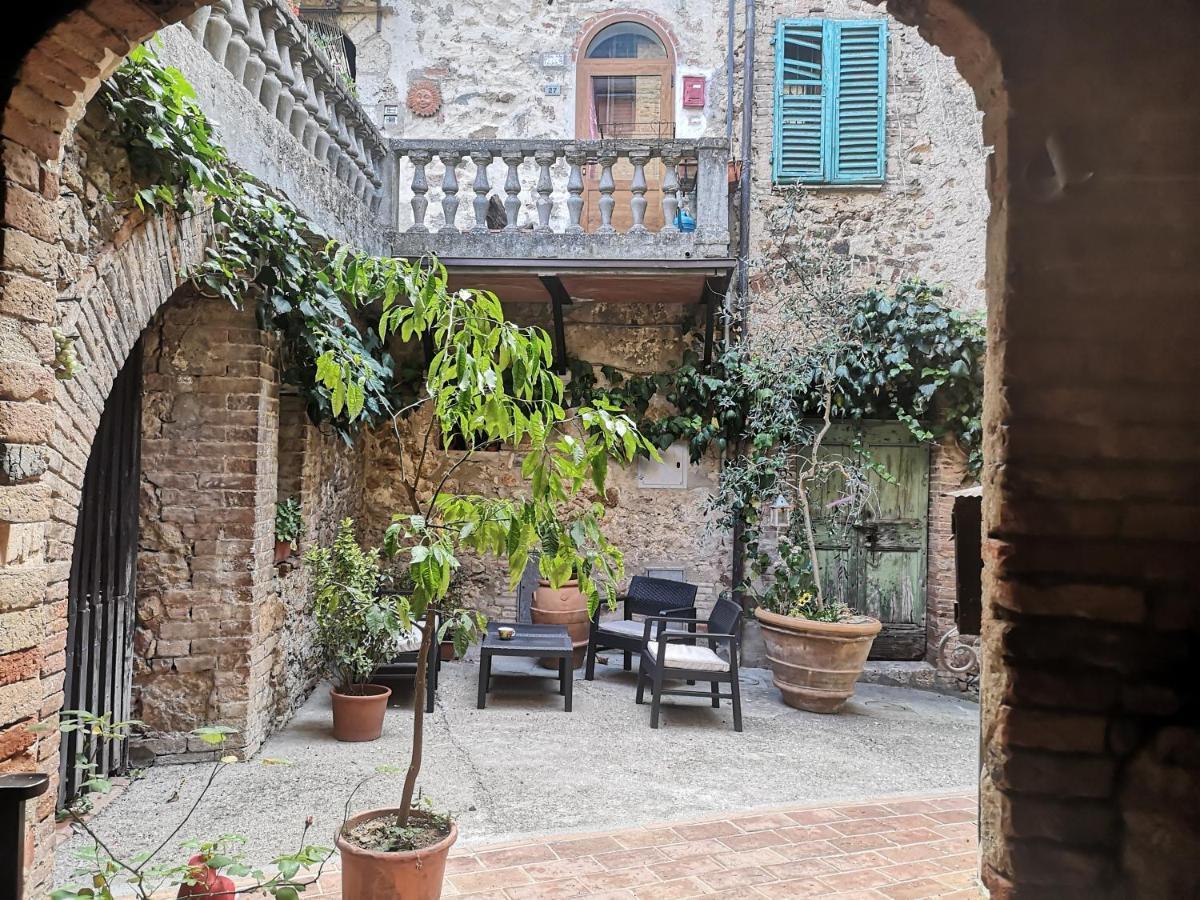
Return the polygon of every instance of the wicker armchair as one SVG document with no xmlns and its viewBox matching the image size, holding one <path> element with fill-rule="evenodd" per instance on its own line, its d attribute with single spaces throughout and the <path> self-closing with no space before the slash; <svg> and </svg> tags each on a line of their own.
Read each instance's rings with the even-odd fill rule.
<svg viewBox="0 0 1200 900">
<path fill-rule="evenodd" d="M 601 650 L 622 650 L 624 658 L 624 670 L 631 671 L 631 653 L 641 652 L 643 645 L 643 629 L 641 621 L 635 620 L 634 616 L 660 616 L 694 619 L 697 586 L 684 582 L 646 576 L 633 576 L 627 594 L 617 599 L 623 608 L 623 618 L 601 622 L 599 610 L 591 622 L 585 676 L 587 680 L 594 680 L 596 653 Z M 695 631 L 693 623 L 688 629 Z"/>
<path fill-rule="evenodd" d="M 645 619 L 636 698 L 636 703 L 643 704 L 645 687 L 649 685 L 652 691 L 651 728 L 658 729 L 661 697 L 665 695 L 710 697 L 714 708 L 719 708 L 721 698 L 732 700 L 734 731 L 743 731 L 738 666 L 739 635 L 742 610 L 740 605 L 723 597 L 714 605 L 706 624 L 706 630 L 698 633 L 667 629 L 669 625 L 678 625 L 678 617 L 654 616 Z M 663 682 L 667 680 L 710 681 L 710 690 L 664 689 Z M 719 684 L 730 684 L 730 694 L 721 694 Z M 723 657 L 716 652 L 719 645 L 727 649 L 727 657 Z"/>
</svg>

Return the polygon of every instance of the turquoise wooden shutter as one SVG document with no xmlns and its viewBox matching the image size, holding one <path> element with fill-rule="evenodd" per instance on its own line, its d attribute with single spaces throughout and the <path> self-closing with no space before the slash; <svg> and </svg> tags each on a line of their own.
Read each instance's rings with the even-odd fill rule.
<svg viewBox="0 0 1200 900">
<path fill-rule="evenodd" d="M 887 30 L 885 21 L 841 21 L 829 21 L 833 48 L 833 80 L 829 118 L 831 125 L 829 182 L 836 184 L 879 184 L 884 180 L 886 163 L 885 146 L 885 117 Z"/>
<path fill-rule="evenodd" d="M 821 20 L 780 20 L 777 24 L 775 46 L 776 62 L 773 165 L 773 179 L 777 182 L 817 182 L 825 180 L 829 154 L 828 113 L 829 79 L 834 69 L 829 66 L 824 24 Z"/>
</svg>

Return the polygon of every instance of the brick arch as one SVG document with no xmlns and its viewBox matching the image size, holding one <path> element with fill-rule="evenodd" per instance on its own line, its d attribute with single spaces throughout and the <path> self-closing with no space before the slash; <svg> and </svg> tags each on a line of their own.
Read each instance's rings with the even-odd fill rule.
<svg viewBox="0 0 1200 900">
<path fill-rule="evenodd" d="M 0 129 L 0 135 L 31 152 L 42 163 L 56 162 L 62 154 L 62 139 L 102 83 L 134 47 L 165 26 L 181 20 L 201 6 L 210 5 L 216 0 L 88 0 L 74 4 L 75 8 L 38 40 L 28 51 L 17 70 Z"/>
</svg>

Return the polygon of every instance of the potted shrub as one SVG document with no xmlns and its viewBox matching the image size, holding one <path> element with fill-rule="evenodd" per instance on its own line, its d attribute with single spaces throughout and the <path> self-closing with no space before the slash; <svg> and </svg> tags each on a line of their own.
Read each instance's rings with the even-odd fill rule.
<svg viewBox="0 0 1200 900">
<path fill-rule="evenodd" d="M 373 671 L 395 653 L 395 648 L 411 627 L 406 604 L 398 597 L 380 594 L 381 576 L 378 549 L 363 550 L 356 539 L 351 518 L 342 520 L 332 546 L 312 549 L 304 556 L 311 573 L 317 641 L 326 669 L 332 678 L 333 734 L 339 741 L 371 741 L 380 737 L 390 688 L 368 682 Z"/>
<path fill-rule="evenodd" d="M 276 565 L 287 561 L 298 548 L 298 544 L 304 533 L 304 524 L 299 500 L 293 497 L 276 503 L 274 561 Z"/>
<path fill-rule="evenodd" d="M 408 508 L 394 516 L 384 539 L 384 553 L 403 562 L 411 589 L 400 600 L 408 617 L 423 624 L 413 695 L 412 752 L 397 806 L 365 812 L 348 819 L 335 839 L 342 858 L 343 894 L 356 900 L 431 900 L 440 896 L 447 854 L 458 833 L 448 816 L 413 805 L 422 762 L 425 685 L 431 652 L 447 636 L 461 652 L 486 623 L 480 613 L 462 608 L 450 584 L 464 554 L 502 559 L 514 589 L 533 551 L 539 553 L 540 572 L 557 589 L 574 576 L 591 612 L 605 598 L 615 607 L 615 588 L 623 573 L 621 554 L 602 533 L 603 502 L 609 458 L 628 464 L 639 451 L 658 456 L 630 419 L 605 403 L 566 411 L 563 382 L 553 369 L 553 344 L 543 329 L 520 327 L 506 320 L 496 296 L 475 290 L 448 291 L 444 266 L 430 258 L 412 261 L 341 251 L 331 260 L 328 285 L 355 309 L 378 309 L 378 335 L 438 347 L 404 409 L 416 441 L 397 440 L 402 458 L 400 486 Z M 522 448 L 525 490 L 458 494 L 454 473 L 478 451 L 498 443 Z M 352 362 L 339 363 L 332 352 L 316 360 L 318 372 L 337 416 L 345 406 L 353 420 L 363 408 L 365 378 Z M 437 433 L 462 435 L 461 448 L 435 453 Z"/>
</svg>

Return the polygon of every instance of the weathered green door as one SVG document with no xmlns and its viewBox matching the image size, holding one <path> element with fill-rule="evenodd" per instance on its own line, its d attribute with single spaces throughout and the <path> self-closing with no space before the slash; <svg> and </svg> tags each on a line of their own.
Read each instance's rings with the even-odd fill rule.
<svg viewBox="0 0 1200 900">
<path fill-rule="evenodd" d="M 854 609 L 879 618 L 884 626 L 871 651 L 874 659 L 914 660 L 925 654 L 927 518 L 929 481 L 929 447 L 914 440 L 906 427 L 898 423 L 874 422 L 832 427 L 823 444 L 823 453 L 857 457 L 856 440 L 891 475 L 892 482 L 872 472 L 869 476 L 873 497 L 869 512 L 851 522 L 828 505 L 842 493 L 840 484 L 830 482 L 813 500 L 823 585 L 827 596 L 839 598 Z"/>
</svg>

